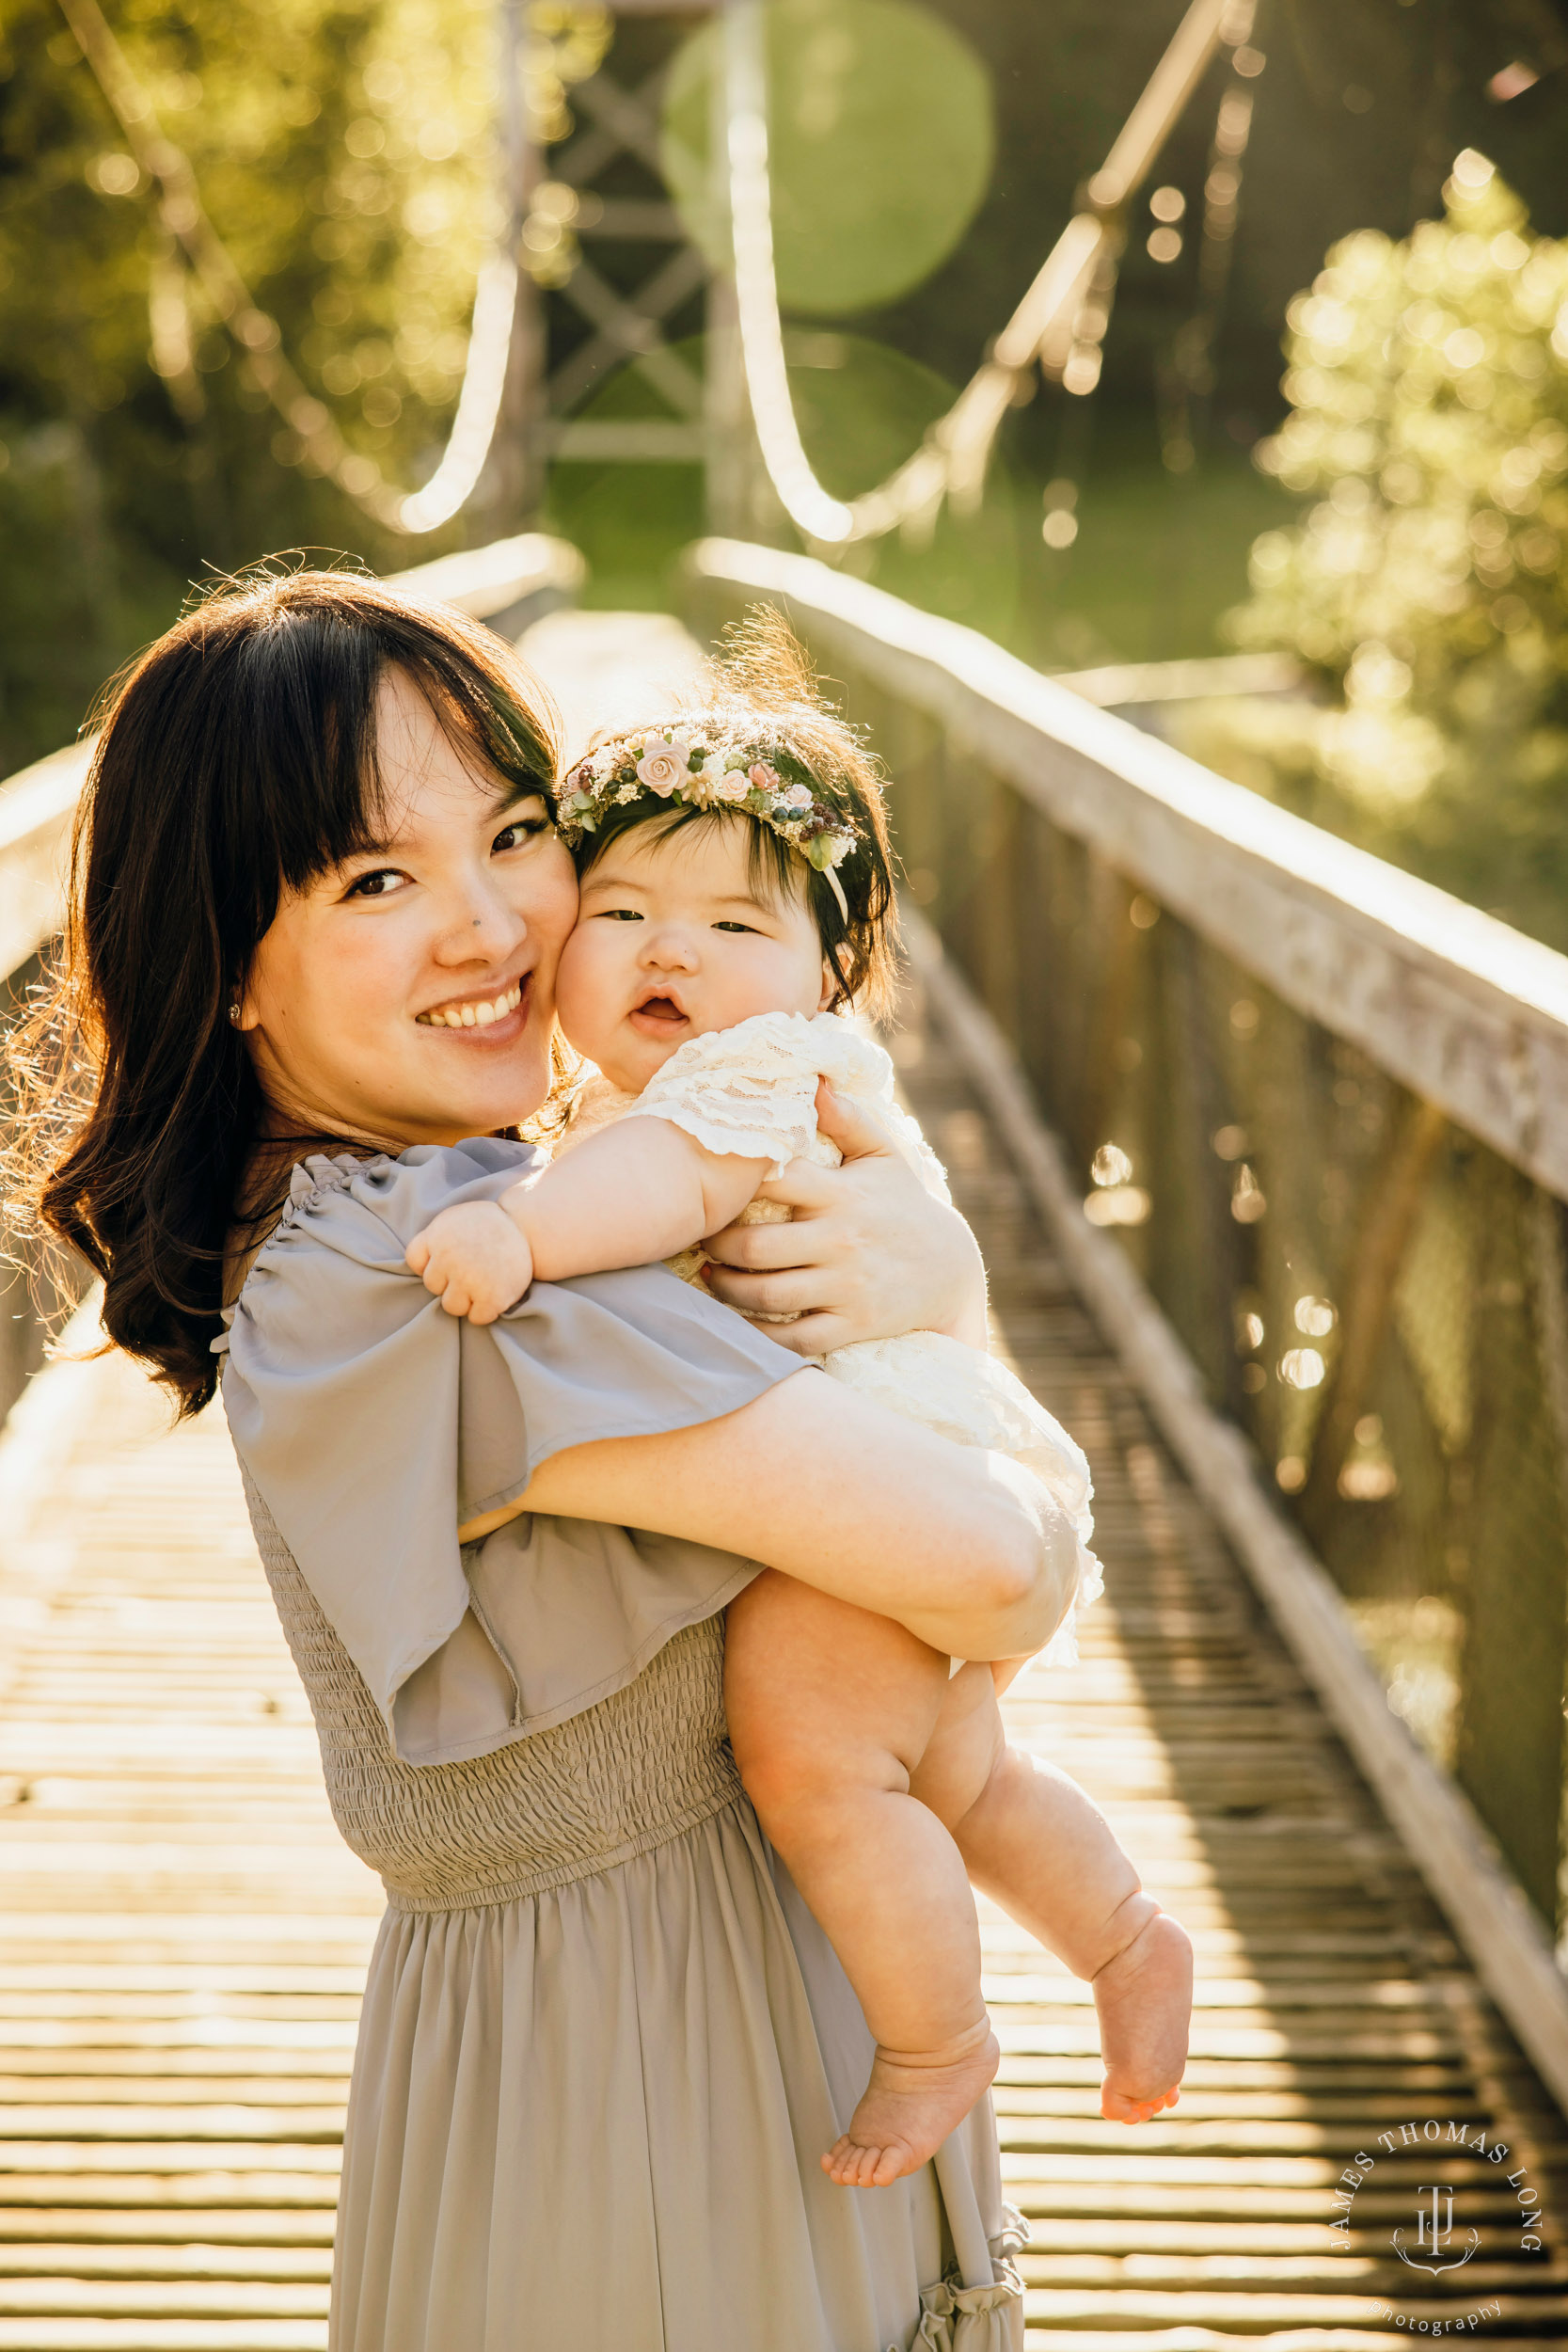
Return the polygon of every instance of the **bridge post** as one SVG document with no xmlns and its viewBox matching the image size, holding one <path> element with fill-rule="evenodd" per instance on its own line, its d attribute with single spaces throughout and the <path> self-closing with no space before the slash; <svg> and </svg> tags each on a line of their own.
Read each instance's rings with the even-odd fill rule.
<svg viewBox="0 0 1568 2352">
<path fill-rule="evenodd" d="M 530 132 L 525 101 L 528 30 L 525 0 L 500 0 L 503 58 L 503 135 L 521 280 L 487 528 L 533 520 L 544 506 L 552 462 L 702 467 L 707 529 L 733 534 L 777 536 L 746 402 L 732 274 L 720 258 L 721 233 L 695 238 L 672 198 L 660 167 L 660 110 L 671 68 L 684 40 L 721 12 L 724 0 L 610 0 L 610 38 L 607 56 L 579 81 L 562 74 L 576 119 L 555 143 Z M 640 373 L 669 414 L 650 417 L 583 416 L 582 405 L 612 375 L 628 367 Z M 709 133 L 712 220 L 728 223 L 722 76 L 715 73 Z M 701 335 L 701 363 L 680 346 Z"/>
</svg>

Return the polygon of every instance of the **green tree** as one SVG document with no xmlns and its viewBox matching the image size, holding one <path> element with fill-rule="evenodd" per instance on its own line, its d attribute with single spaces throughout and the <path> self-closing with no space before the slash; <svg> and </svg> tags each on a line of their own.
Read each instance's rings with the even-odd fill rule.
<svg viewBox="0 0 1568 2352">
<path fill-rule="evenodd" d="M 170 618 L 190 579 L 290 544 L 349 549 L 380 565 L 419 560 L 460 535 L 409 542 L 379 528 L 334 485 L 314 477 L 299 437 L 271 408 L 236 341 L 214 319 L 54 0 L 10 0 L 0 53 L 0 771 L 68 737 L 97 683 L 129 648 Z M 475 268 L 496 228 L 494 8 L 476 0 L 121 0 L 113 27 L 167 135 L 189 154 L 208 214 L 296 367 L 373 479 L 417 485 L 439 453 L 464 363 Z"/>
<path fill-rule="evenodd" d="M 1195 722 L 1192 746 L 1338 830 L 1563 946 L 1568 939 L 1568 242 L 1532 236 L 1524 207 L 1483 156 L 1465 150 L 1445 189 L 1445 214 L 1398 243 L 1366 230 L 1337 244 L 1310 291 L 1291 304 L 1286 388 L 1291 412 L 1259 458 L 1288 489 L 1315 498 L 1297 524 L 1258 539 L 1251 559 L 1252 599 L 1230 622 L 1240 644 L 1293 649 L 1321 683 L 1328 706 L 1290 705 L 1212 713 Z"/>
</svg>

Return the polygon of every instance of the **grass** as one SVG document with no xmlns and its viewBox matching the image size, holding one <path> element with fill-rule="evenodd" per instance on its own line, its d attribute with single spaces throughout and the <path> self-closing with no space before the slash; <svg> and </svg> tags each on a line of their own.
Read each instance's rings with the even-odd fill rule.
<svg viewBox="0 0 1568 2352">
<path fill-rule="evenodd" d="M 1291 518 L 1294 503 L 1253 466 L 1247 453 L 1227 441 L 1204 452 L 1193 471 L 1178 476 L 1165 471 L 1145 425 L 1102 435 L 1078 503 L 1079 534 L 1069 549 L 1054 553 L 1040 541 L 1035 506 L 1014 650 L 1045 668 L 1084 667 L 1113 660 L 1148 661 L 1188 658 L 1227 651 L 1223 616 L 1246 596 L 1248 550 L 1258 534 Z"/>
<path fill-rule="evenodd" d="M 1103 425 L 1078 501 L 1079 534 L 1071 548 L 1054 552 L 1041 540 L 1043 474 L 1016 459 L 994 468 L 981 514 L 966 520 L 944 516 L 929 547 L 911 549 L 896 539 L 882 543 L 857 570 L 911 602 L 979 628 L 1042 669 L 1080 668 L 1111 661 L 1177 659 L 1224 651 L 1223 615 L 1245 596 L 1247 554 L 1257 534 L 1290 518 L 1292 503 L 1228 441 L 1204 452 L 1193 472 L 1174 477 L 1163 468 L 1148 420 L 1130 417 Z M 683 546 L 704 529 L 701 472 L 692 466 L 558 465 L 550 485 L 548 525 L 579 545 L 592 567 L 584 601 L 600 609 L 668 609 L 675 596 L 673 570 Z"/>
</svg>

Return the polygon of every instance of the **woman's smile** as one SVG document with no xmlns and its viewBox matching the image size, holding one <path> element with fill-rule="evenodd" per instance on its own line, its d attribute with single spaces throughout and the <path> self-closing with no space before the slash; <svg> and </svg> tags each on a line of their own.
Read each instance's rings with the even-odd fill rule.
<svg viewBox="0 0 1568 2352">
<path fill-rule="evenodd" d="M 485 1043 L 503 1044 L 515 1039 L 527 1025 L 526 1002 L 532 976 L 528 972 L 500 986 L 488 995 L 479 994 L 451 1000 L 415 1015 L 418 1025 L 453 1029 L 488 1031 Z"/>
</svg>

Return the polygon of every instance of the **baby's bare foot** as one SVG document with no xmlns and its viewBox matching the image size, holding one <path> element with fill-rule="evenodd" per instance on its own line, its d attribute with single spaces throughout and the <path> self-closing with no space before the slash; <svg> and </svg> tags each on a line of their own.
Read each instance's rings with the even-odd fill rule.
<svg viewBox="0 0 1568 2352">
<path fill-rule="evenodd" d="M 1187 2054 L 1193 1979 L 1192 1946 L 1184 1931 L 1169 1915 L 1156 1911 L 1148 1917 L 1133 1939 L 1092 1979 L 1106 2074 L 1101 2095 L 1101 2114 L 1108 2120 L 1136 2124 L 1175 2105 Z"/>
<path fill-rule="evenodd" d="M 1001 2052 L 987 2017 L 974 2027 L 933 2054 L 891 2051 L 879 2044 L 868 2086 L 857 2106 L 848 2130 L 822 2158 L 823 2168 L 839 2185 L 865 2187 L 885 2185 L 923 2166 L 988 2089 L 996 2073 Z"/>
</svg>

